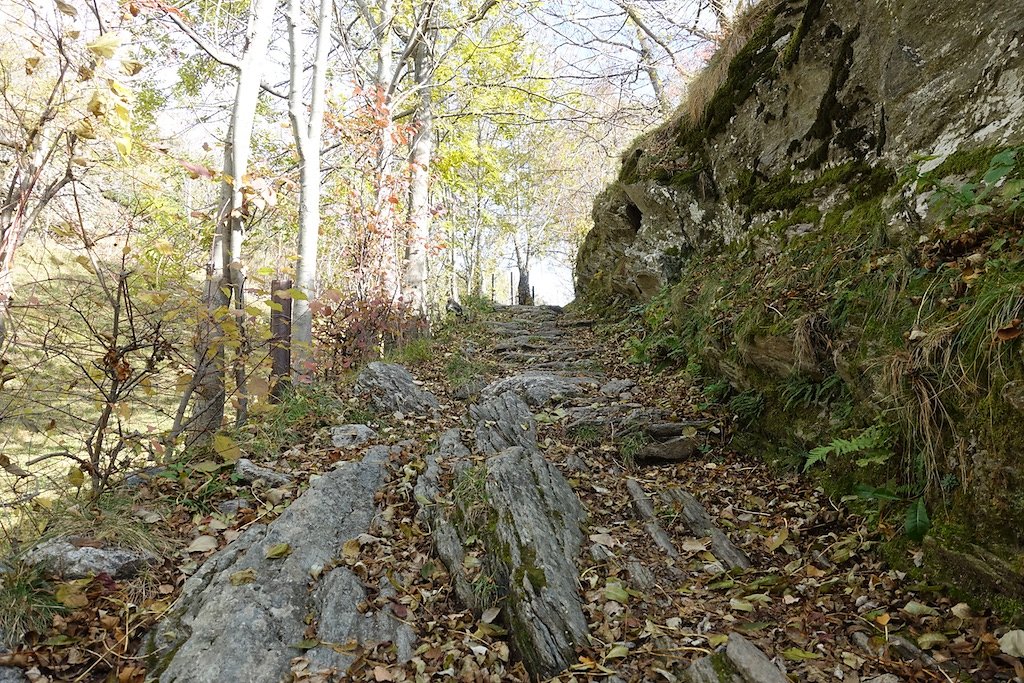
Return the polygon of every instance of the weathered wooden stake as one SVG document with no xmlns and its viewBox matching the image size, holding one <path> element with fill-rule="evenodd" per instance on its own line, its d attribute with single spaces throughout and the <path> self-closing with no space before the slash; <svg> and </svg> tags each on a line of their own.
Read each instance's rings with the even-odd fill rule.
<svg viewBox="0 0 1024 683">
<path fill-rule="evenodd" d="M 277 280 L 272 280 L 272 300 L 276 305 L 271 310 L 271 329 L 272 337 L 271 346 L 272 372 L 270 380 L 272 385 L 271 392 L 271 401 L 275 403 L 279 401 L 290 384 L 289 377 L 291 365 L 291 347 L 290 349 L 292 300 L 290 296 L 280 296 L 280 293 L 292 289 L 292 279 Z"/>
<path fill-rule="evenodd" d="M 494 273 L 492 273 L 491 284 L 491 291 L 490 291 L 492 303 L 496 303 L 495 298 L 495 279 L 496 277 Z"/>
<path fill-rule="evenodd" d="M 531 286 L 531 299 L 530 304 L 532 305 L 536 305 L 535 286 Z"/>
</svg>

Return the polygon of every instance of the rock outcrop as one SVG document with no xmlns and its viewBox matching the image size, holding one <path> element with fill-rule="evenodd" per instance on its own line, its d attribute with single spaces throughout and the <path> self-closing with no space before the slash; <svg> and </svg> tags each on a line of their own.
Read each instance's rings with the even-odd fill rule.
<svg viewBox="0 0 1024 683">
<path fill-rule="evenodd" d="M 276 682 L 287 676 L 291 659 L 303 653 L 296 645 L 305 639 L 310 615 L 316 617 L 316 640 L 324 643 L 305 652 L 314 670 L 345 671 L 353 656 L 333 651 L 329 643 L 392 641 L 401 659 L 410 657 L 413 637 L 409 628 L 386 613 L 360 613 L 356 607 L 366 598 L 366 590 L 357 576 L 337 562 L 343 543 L 369 531 L 377 510 L 374 497 L 386 480 L 390 447 L 372 447 L 362 462 L 347 462 L 321 477 L 277 519 L 268 525 L 254 525 L 227 547 L 208 559 L 186 583 L 177 604 L 148 638 L 144 651 L 151 673 L 163 683 L 177 681 L 195 683 Z"/>
<path fill-rule="evenodd" d="M 1024 563 L 1024 506 L 1019 495 L 1024 469 L 1017 433 L 1024 376 L 1021 214 L 1024 189 L 1024 5 L 971 0 L 941 10 L 927 0 L 860 2 L 853 0 L 764 0 L 736 23 L 736 32 L 749 40 L 715 57 L 679 113 L 626 150 L 618 178 L 594 202 L 594 227 L 582 245 L 577 264 L 577 294 L 594 302 L 647 303 L 652 329 L 640 345 L 644 357 L 681 360 L 713 382 L 728 386 L 745 443 L 770 456 L 789 457 L 843 439 L 864 445 L 883 465 L 855 465 L 865 454 L 833 453 L 824 466 L 848 487 L 851 470 L 875 488 L 914 472 L 907 490 L 924 491 L 926 503 L 941 503 L 936 543 L 926 546 L 926 565 L 962 586 L 971 565 L 996 556 L 1018 568 Z M 999 604 L 1024 605 L 1018 581 L 1001 583 Z M 949 568 L 938 548 L 954 547 L 973 557 Z"/>
<path fill-rule="evenodd" d="M 390 413 L 395 411 L 414 414 L 425 414 L 439 408 L 439 403 L 433 395 L 418 385 L 410 373 L 404 368 L 398 365 L 379 362 L 374 362 L 367 365 L 358 375 L 355 386 L 355 393 L 366 396 L 378 410 Z"/>
<path fill-rule="evenodd" d="M 466 604 L 480 611 L 499 604 L 517 654 L 532 674 L 543 679 L 561 672 L 575 661 L 575 647 L 588 641 L 588 624 L 582 610 L 576 561 L 584 540 L 585 510 L 564 476 L 537 451 L 535 421 L 524 401 L 509 391 L 469 409 L 470 421 L 474 428 L 477 453 L 490 456 L 480 464 L 470 465 L 471 451 L 462 442 L 456 429 L 444 434 L 417 485 L 416 494 L 424 519 L 433 532 L 435 549 L 450 571 L 458 596 Z M 440 470 L 442 463 L 454 472 L 450 503 L 441 497 Z M 478 538 L 483 550 L 483 560 L 467 561 L 469 552 L 476 544 Z"/>
</svg>

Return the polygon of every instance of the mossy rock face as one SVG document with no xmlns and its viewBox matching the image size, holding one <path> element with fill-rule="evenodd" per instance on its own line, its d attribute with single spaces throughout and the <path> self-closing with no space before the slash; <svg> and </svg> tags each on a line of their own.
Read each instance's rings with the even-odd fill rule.
<svg viewBox="0 0 1024 683">
<path fill-rule="evenodd" d="M 1024 227 L 1019 213 L 978 197 L 996 155 L 1024 145 L 1024 52 L 1011 27 L 1024 25 L 1024 5 L 967 0 L 939 16 L 928 0 L 899 0 L 887 4 L 813 0 L 776 4 L 732 64 L 699 123 L 679 115 L 636 141 L 625 156 L 619 180 L 595 203 L 595 227 L 579 252 L 577 291 L 581 298 L 662 307 L 654 330 L 671 321 L 672 360 L 701 370 L 710 383 L 726 383 L 735 396 L 757 396 L 758 413 L 740 439 L 782 462 L 799 463 L 811 448 L 855 435 L 877 422 L 891 434 L 891 458 L 884 465 L 861 467 L 856 455 L 833 460 L 823 471 L 831 490 L 846 493 L 857 483 L 896 489 L 907 502 L 924 495 L 937 525 L 961 526 L 983 551 L 1017 573 L 1024 570 L 1024 464 L 1018 433 L 1024 404 L 1024 338 L 1016 338 L 1012 322 L 1024 315 Z M 1011 605 L 1019 598 L 989 582 L 970 581 L 970 563 L 942 577 Z M 936 543 L 977 558 L 980 554 L 940 534 Z M 1023 150 L 1007 179 L 1024 180 Z"/>
</svg>

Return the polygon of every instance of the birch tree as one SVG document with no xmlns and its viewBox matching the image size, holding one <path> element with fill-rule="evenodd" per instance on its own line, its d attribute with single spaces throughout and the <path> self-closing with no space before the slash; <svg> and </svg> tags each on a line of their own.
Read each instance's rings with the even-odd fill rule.
<svg viewBox="0 0 1024 683">
<path fill-rule="evenodd" d="M 289 115 L 299 156 L 300 172 L 300 195 L 298 223 L 298 258 L 295 287 L 305 295 L 293 300 L 292 340 L 294 373 L 301 378 L 308 373 L 309 354 L 312 342 L 312 316 L 308 302 L 315 296 L 320 223 L 321 173 L 321 143 L 326 93 L 326 75 L 334 4 L 332 0 L 321 0 L 317 19 L 314 60 L 311 69 L 311 103 L 307 111 L 302 99 L 304 89 L 302 76 L 304 61 L 300 33 L 304 22 L 300 0 L 289 0 L 287 17 L 290 65 Z"/>
<path fill-rule="evenodd" d="M 207 275 L 204 293 L 205 312 L 198 331 L 196 368 L 192 386 L 198 397 L 188 426 L 198 439 L 206 438 L 219 430 L 224 417 L 226 403 L 225 346 L 229 341 L 224 333 L 230 328 L 236 350 L 235 367 L 236 388 L 240 392 L 237 415 L 238 421 L 244 421 L 247 407 L 244 394 L 245 378 L 244 329 L 244 272 L 241 259 L 245 225 L 244 186 L 249 160 L 254 122 L 266 64 L 266 58 L 277 4 L 277 0 L 255 0 L 250 9 L 244 52 L 240 59 L 229 61 L 237 70 L 235 93 L 226 138 L 220 196 L 220 202 L 210 254 L 206 269 Z M 189 398 L 187 391 L 182 399 L 182 409 Z M 197 40 L 198 45 L 209 52 L 209 47 Z M 182 22 L 175 14 L 170 14 L 180 26 Z"/>
</svg>

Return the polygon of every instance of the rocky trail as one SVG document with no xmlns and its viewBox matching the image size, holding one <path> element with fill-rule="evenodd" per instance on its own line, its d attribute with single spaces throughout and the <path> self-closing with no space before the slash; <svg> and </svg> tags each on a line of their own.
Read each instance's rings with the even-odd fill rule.
<svg viewBox="0 0 1024 683">
<path fill-rule="evenodd" d="M 258 496 L 297 485 L 302 492 L 276 518 L 243 512 L 230 539 L 214 539 L 205 558 L 183 583 L 180 594 L 132 657 L 145 664 L 147 679 L 164 682 L 501 680 L 763 682 L 794 680 L 893 683 L 904 680 L 1022 680 L 1021 661 L 1002 653 L 998 639 L 1007 630 L 993 619 L 882 563 L 872 551 L 891 529 L 868 523 L 803 479 L 771 471 L 751 454 L 735 453 L 729 445 L 732 417 L 710 407 L 699 391 L 678 377 L 648 374 L 622 360 L 619 343 L 556 308 L 513 306 L 472 322 L 432 360 L 411 368 L 375 362 L 358 374 L 351 401 L 372 403 L 378 416 L 367 425 L 340 425 L 321 437 L 299 476 L 289 458 L 244 466 Z"/>
</svg>

